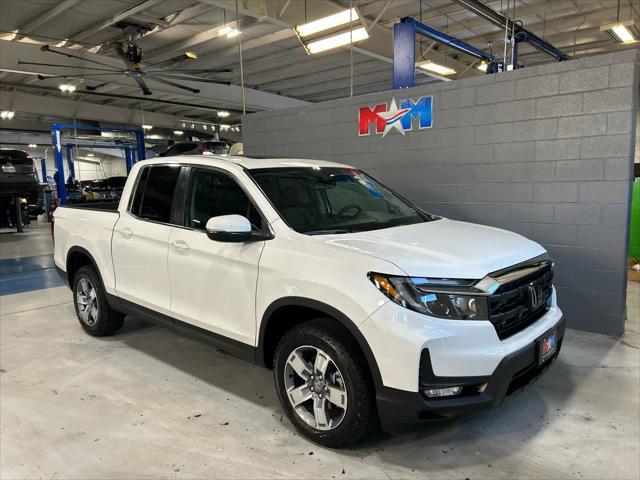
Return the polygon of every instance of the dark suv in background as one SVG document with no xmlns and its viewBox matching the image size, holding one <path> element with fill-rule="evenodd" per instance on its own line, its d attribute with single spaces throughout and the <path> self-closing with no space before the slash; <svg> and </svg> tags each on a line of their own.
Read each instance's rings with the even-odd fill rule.
<svg viewBox="0 0 640 480">
<path fill-rule="evenodd" d="M 11 196 L 15 195 L 24 196 L 30 196 L 38 192 L 39 184 L 38 178 L 33 159 L 25 152 L 20 150 L 6 150 L 0 149 L 0 196 Z"/>
<path fill-rule="evenodd" d="M 182 142 L 176 143 L 159 155 L 160 157 L 182 155 L 199 155 L 207 153 L 216 154 L 228 154 L 230 146 L 227 142 L 221 141 L 193 141 L 191 142 Z"/>
</svg>

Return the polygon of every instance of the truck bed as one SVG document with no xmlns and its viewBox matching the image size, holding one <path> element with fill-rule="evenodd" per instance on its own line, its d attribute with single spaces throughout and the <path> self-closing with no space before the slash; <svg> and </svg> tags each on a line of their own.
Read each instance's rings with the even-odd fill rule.
<svg viewBox="0 0 640 480">
<path fill-rule="evenodd" d="M 85 203 L 69 204 L 61 206 L 63 208 L 68 208 L 88 210 L 110 212 L 117 212 L 119 204 L 119 200 L 114 202 L 105 202 Z"/>
</svg>

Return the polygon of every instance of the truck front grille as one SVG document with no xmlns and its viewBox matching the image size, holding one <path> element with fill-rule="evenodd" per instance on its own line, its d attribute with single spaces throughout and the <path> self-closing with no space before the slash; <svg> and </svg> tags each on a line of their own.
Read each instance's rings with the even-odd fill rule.
<svg viewBox="0 0 640 480">
<path fill-rule="evenodd" d="M 503 340 L 525 329 L 544 315 L 549 308 L 552 291 L 553 268 L 551 262 L 542 263 L 530 273 L 500 286 L 489 298 L 489 319 L 494 326 L 499 338 Z M 507 274 L 513 276 L 513 270 Z M 527 270 L 532 268 L 528 265 Z"/>
</svg>

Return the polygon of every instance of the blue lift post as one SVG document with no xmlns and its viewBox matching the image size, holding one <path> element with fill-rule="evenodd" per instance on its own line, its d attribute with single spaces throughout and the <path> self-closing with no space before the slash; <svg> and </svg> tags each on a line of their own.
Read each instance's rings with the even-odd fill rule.
<svg viewBox="0 0 640 480">
<path fill-rule="evenodd" d="M 56 183 L 58 195 L 59 204 L 64 205 L 67 203 L 67 194 L 65 180 L 63 154 L 62 156 L 61 130 L 82 130 L 97 131 L 120 132 L 132 133 L 135 137 L 136 141 L 136 145 L 135 152 L 138 160 L 144 160 L 146 156 L 145 152 L 144 137 L 143 131 L 136 129 L 105 128 L 90 126 L 81 126 L 61 124 L 53 124 L 51 129 L 52 133 L 52 141 L 57 172 L 58 179 Z M 71 175 L 75 178 L 75 173 L 73 169 L 73 160 L 71 154 L 71 150 L 73 144 L 67 145 L 67 157 L 70 162 Z M 127 173 L 129 173 L 134 157 L 132 154 L 131 147 L 125 147 L 129 150 L 131 158 L 127 160 Z M 105 145 L 104 148 L 119 148 L 121 147 L 110 145 Z M 99 145 L 87 145 L 93 147 L 95 147 Z"/>
<path fill-rule="evenodd" d="M 130 172 L 134 162 L 134 159 L 132 153 L 133 153 L 130 147 L 126 147 L 124 148 L 125 152 L 125 157 L 127 174 Z"/>
<path fill-rule="evenodd" d="M 415 86 L 415 46 L 417 33 L 478 59 L 492 62 L 494 57 L 475 47 L 463 41 L 444 33 L 418 21 L 411 17 L 405 17 L 394 25 L 393 45 L 394 49 L 393 78 L 393 89 L 409 88 Z"/>
<path fill-rule="evenodd" d="M 43 156 L 40 160 L 41 164 L 42 179 L 42 183 L 47 183 L 46 161 L 46 160 Z"/>
</svg>

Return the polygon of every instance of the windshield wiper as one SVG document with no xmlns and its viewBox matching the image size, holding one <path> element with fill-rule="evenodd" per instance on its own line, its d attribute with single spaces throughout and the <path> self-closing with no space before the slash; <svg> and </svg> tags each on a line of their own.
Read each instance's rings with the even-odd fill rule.
<svg viewBox="0 0 640 480">
<path fill-rule="evenodd" d="M 352 230 L 346 229 L 327 229 L 325 230 L 319 230 L 307 231 L 303 232 L 304 234 L 309 235 L 322 235 L 339 234 L 352 233 Z"/>
</svg>

